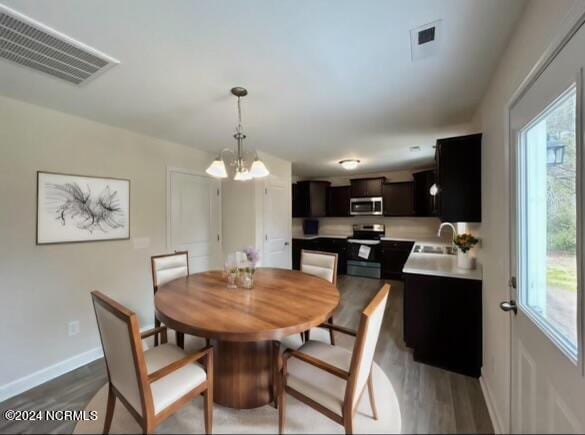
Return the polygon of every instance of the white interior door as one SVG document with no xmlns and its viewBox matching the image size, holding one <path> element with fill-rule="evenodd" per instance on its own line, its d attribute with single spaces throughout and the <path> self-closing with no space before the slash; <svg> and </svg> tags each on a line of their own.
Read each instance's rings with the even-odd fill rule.
<svg viewBox="0 0 585 435">
<path fill-rule="evenodd" d="M 207 176 L 198 175 L 183 171 L 169 169 L 168 174 L 168 246 L 171 251 L 180 251 L 187 250 L 189 254 L 190 273 L 194 273 L 221 268 L 221 193 L 219 181 Z"/>
<path fill-rule="evenodd" d="M 265 181 L 264 204 L 264 243 L 262 265 L 268 267 L 291 269 L 292 265 L 292 248 L 291 246 L 292 236 L 291 186 L 274 177 Z"/>
<path fill-rule="evenodd" d="M 511 389 L 511 430 L 516 433 L 585 433 L 585 384 L 583 358 L 583 254 L 583 113 L 583 68 L 585 64 L 585 29 L 581 28 L 564 47 L 511 109 L 510 118 L 512 153 L 512 241 L 511 270 L 515 272 L 517 279 L 511 290 L 511 299 L 517 304 L 517 314 L 512 316 Z"/>
</svg>

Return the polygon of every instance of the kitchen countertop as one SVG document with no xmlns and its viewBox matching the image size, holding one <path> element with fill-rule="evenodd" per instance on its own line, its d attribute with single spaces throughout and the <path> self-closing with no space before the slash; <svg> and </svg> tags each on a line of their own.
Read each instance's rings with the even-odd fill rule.
<svg viewBox="0 0 585 435">
<path fill-rule="evenodd" d="M 478 280 L 482 280 L 482 268 L 480 263 L 475 270 L 468 270 L 457 268 L 456 263 L 456 255 L 437 254 L 425 253 L 414 253 L 412 250 L 402 271 L 406 273 L 424 275 L 467 279 Z M 421 236 L 405 237 L 384 236 L 380 239 L 383 241 L 407 241 L 414 242 L 413 250 L 416 245 L 448 246 L 451 244 L 439 238 L 426 235 Z M 344 235 L 336 234 L 302 235 L 293 235 L 293 239 L 312 240 L 320 238 L 330 238 L 345 239 L 351 236 L 351 234 Z"/>
<path fill-rule="evenodd" d="M 457 260 L 456 255 L 437 254 L 427 253 L 417 253 L 411 252 L 403 269 L 403 273 L 435 276 L 457 278 L 477 280 L 482 280 L 482 269 L 480 264 L 473 270 L 460 269 L 456 265 Z"/>
<path fill-rule="evenodd" d="M 302 234 L 298 235 L 293 235 L 292 239 L 311 240 L 312 240 L 320 238 L 329 238 L 346 239 L 350 236 L 346 235 L 337 235 L 327 234 L 309 235 L 305 235 Z"/>
</svg>

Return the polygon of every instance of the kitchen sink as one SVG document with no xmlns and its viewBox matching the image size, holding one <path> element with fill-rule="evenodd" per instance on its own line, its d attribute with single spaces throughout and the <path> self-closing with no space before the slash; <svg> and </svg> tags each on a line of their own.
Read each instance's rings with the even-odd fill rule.
<svg viewBox="0 0 585 435">
<path fill-rule="evenodd" d="M 413 252 L 416 253 L 434 254 L 441 255 L 455 255 L 456 251 L 454 247 L 450 246 L 426 245 L 415 245 Z"/>
</svg>

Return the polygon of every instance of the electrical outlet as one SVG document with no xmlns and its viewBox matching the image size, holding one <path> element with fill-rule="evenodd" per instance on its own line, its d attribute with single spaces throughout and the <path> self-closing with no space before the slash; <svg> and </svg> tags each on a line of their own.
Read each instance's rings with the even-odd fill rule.
<svg viewBox="0 0 585 435">
<path fill-rule="evenodd" d="M 70 321 L 68 324 L 68 334 L 70 337 L 73 336 L 78 335 L 80 331 L 80 326 L 79 321 L 75 320 L 77 321 Z"/>
</svg>

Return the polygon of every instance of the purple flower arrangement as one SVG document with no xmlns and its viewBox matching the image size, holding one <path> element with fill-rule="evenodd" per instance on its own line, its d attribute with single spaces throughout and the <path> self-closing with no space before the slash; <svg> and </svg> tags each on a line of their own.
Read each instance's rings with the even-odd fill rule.
<svg viewBox="0 0 585 435">
<path fill-rule="evenodd" d="M 249 246 L 249 247 L 242 249 L 245 254 L 247 259 L 250 263 L 253 270 L 255 268 L 259 260 L 259 254 L 258 250 L 254 247 L 253 246 Z"/>
</svg>

